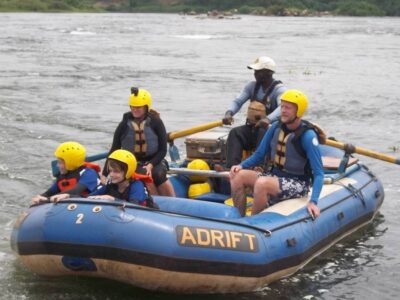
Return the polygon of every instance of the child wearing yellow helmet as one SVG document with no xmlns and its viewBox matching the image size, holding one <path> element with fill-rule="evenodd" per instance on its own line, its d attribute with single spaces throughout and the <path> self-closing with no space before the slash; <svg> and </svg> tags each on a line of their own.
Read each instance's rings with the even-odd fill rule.
<svg viewBox="0 0 400 300">
<path fill-rule="evenodd" d="M 70 141 L 60 144 L 57 148 L 54 154 L 57 159 L 57 165 L 60 173 L 56 176 L 56 180 L 48 190 L 41 194 L 37 195 L 32 198 L 32 203 L 37 204 L 41 202 L 46 201 L 50 198 L 50 201 L 55 202 L 65 199 L 73 195 L 87 196 L 90 192 L 94 191 L 99 183 L 99 177 L 97 172 L 91 165 L 89 168 L 85 162 L 86 152 L 85 147 L 79 143 Z"/>
<path fill-rule="evenodd" d="M 90 198 L 97 199 L 115 200 L 118 199 L 123 200 L 143 206 L 155 208 L 155 205 L 142 180 L 138 179 L 135 175 L 135 171 L 137 166 L 137 161 L 134 155 L 130 152 L 125 150 L 120 149 L 111 153 L 108 158 L 106 167 L 108 171 L 108 182 L 89 195 Z"/>
</svg>

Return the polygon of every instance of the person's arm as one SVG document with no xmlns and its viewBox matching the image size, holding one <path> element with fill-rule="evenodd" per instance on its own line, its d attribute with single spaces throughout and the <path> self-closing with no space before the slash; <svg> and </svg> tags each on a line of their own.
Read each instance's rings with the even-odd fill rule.
<svg viewBox="0 0 400 300">
<path fill-rule="evenodd" d="M 40 195 L 44 197 L 48 198 L 60 192 L 57 185 L 57 181 L 56 180 L 48 190 L 41 194 Z"/>
<path fill-rule="evenodd" d="M 253 89 L 254 89 L 254 82 L 249 82 L 243 89 L 240 93 L 233 101 L 230 105 L 227 111 L 228 111 L 232 112 L 232 116 L 236 114 L 240 109 L 246 101 L 247 101 L 251 98 Z"/>
<path fill-rule="evenodd" d="M 151 126 L 156 134 L 158 138 L 158 147 L 159 147 L 157 152 L 149 161 L 153 166 L 158 165 L 165 157 L 167 153 L 167 135 L 166 130 L 164 124 L 161 119 L 156 117 L 157 118 L 152 118 L 151 122 Z"/>
<path fill-rule="evenodd" d="M 274 90 L 272 96 L 271 94 L 271 98 L 275 100 L 276 104 L 276 109 L 271 112 L 267 117 L 268 120 L 272 122 L 276 121 L 280 118 L 281 110 L 280 104 L 281 102 L 281 96 L 287 89 L 287 88 L 281 85 Z"/>
<path fill-rule="evenodd" d="M 318 204 L 318 200 L 323 186 L 324 178 L 324 173 L 321 155 L 319 145 L 318 138 L 316 134 L 313 130 L 307 130 L 302 137 L 301 141 L 303 148 L 305 151 L 308 159 L 310 163 L 313 174 L 313 184 L 312 193 L 310 199 L 310 201 L 316 205 Z"/>
<path fill-rule="evenodd" d="M 95 190 L 100 183 L 100 181 L 99 177 L 97 173 L 94 169 L 89 168 L 85 168 L 80 177 L 78 183 L 86 187 L 86 188 L 89 192 L 89 193 Z"/>
<path fill-rule="evenodd" d="M 39 204 L 42 202 L 48 202 L 50 197 L 58 193 L 59 191 L 56 180 L 48 190 L 41 194 L 36 195 L 33 197 L 32 198 L 32 204 L 37 205 L 35 204 Z"/>
<path fill-rule="evenodd" d="M 272 125 L 270 129 L 268 129 L 263 138 L 261 142 L 254 153 L 240 164 L 243 169 L 247 169 L 251 167 L 255 166 L 264 161 L 266 155 L 269 150 L 270 146 L 270 143 L 276 128 L 279 124 L 277 122 Z"/>
<path fill-rule="evenodd" d="M 89 198 L 91 196 L 104 195 L 106 192 L 106 185 L 100 185 L 102 186 L 98 186 L 98 188 L 89 194 Z"/>
<path fill-rule="evenodd" d="M 146 193 L 145 189 L 144 184 L 141 180 L 136 180 L 131 182 L 129 194 L 129 202 L 135 203 L 141 205 L 143 204 L 146 199 Z"/>
</svg>

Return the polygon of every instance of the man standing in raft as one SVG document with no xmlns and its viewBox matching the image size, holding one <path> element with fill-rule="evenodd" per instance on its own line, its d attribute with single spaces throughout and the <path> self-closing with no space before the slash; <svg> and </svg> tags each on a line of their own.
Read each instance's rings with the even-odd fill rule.
<svg viewBox="0 0 400 300">
<path fill-rule="evenodd" d="M 313 218 L 319 217 L 320 211 L 317 205 L 323 184 L 324 174 L 317 133 L 311 123 L 301 119 L 308 106 L 308 99 L 302 92 L 295 90 L 288 90 L 281 96 L 281 112 L 280 121 L 274 122 L 263 138 L 257 150 L 247 159 L 240 164 L 232 166 L 230 173 L 232 193 L 234 204 L 239 210 L 242 216 L 245 216 L 246 200 L 245 187 L 253 187 L 254 202 L 252 208 L 252 215 L 258 214 L 271 204 L 291 198 L 303 197 L 308 194 L 311 183 L 313 188 L 310 200 L 307 206 L 308 211 Z M 266 173 L 258 173 L 252 170 L 246 170 L 262 162 L 266 158 L 270 164 Z"/>
</svg>

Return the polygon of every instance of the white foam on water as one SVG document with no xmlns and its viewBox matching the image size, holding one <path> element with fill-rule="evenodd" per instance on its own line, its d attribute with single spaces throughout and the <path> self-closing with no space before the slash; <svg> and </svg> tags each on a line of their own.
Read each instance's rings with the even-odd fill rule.
<svg viewBox="0 0 400 300">
<path fill-rule="evenodd" d="M 70 34 L 75 35 L 96 35 L 96 33 L 94 32 L 79 30 L 73 30 L 75 31 L 71 31 Z"/>
<path fill-rule="evenodd" d="M 328 269 L 331 268 L 339 266 L 336 264 L 336 263 L 331 262 L 327 263 L 324 267 L 324 268 Z"/>
<path fill-rule="evenodd" d="M 0 170 L 3 171 L 7 171 L 9 169 L 7 165 L 0 165 Z"/>
</svg>

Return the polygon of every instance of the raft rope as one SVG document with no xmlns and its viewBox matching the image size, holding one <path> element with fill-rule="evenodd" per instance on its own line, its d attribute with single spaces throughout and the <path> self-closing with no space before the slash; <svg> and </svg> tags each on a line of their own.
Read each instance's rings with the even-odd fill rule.
<svg viewBox="0 0 400 300">
<path fill-rule="evenodd" d="M 373 182 L 377 180 L 376 176 L 370 171 L 366 168 L 365 167 L 365 172 L 372 178 L 358 189 L 353 186 L 350 188 L 342 183 L 338 181 L 331 184 L 336 184 L 342 186 L 351 192 L 351 194 L 328 206 L 327 206 L 320 210 L 321 213 L 339 204 L 348 199 L 353 197 L 359 195 L 362 199 L 360 198 L 364 206 L 365 207 L 366 207 L 364 195 L 362 193 L 362 189 L 363 189 L 367 186 Z M 312 216 L 307 216 L 289 223 L 270 229 L 271 233 L 276 231 L 301 222 L 307 222 L 310 218 L 312 221 Z"/>
<path fill-rule="evenodd" d="M 125 211 L 125 208 L 130 208 L 134 209 L 150 211 L 165 214 L 171 214 L 179 216 L 193 218 L 201 220 L 210 221 L 233 225 L 240 226 L 258 231 L 269 237 L 274 232 L 300 222 L 306 222 L 313 217 L 310 216 L 304 217 L 289 223 L 270 229 L 266 229 L 244 223 L 221 219 L 211 218 L 207 217 L 195 216 L 187 214 L 165 211 L 157 209 L 145 207 L 130 203 L 115 200 L 114 202 L 106 202 L 100 201 L 97 203 L 106 206 L 115 206 Z M 363 189 L 371 183 L 377 180 L 376 176 L 369 170 L 366 166 L 362 165 L 364 171 L 372 178 L 358 189 L 350 184 L 347 186 L 337 180 L 344 178 L 342 176 L 338 178 L 330 184 L 337 184 L 342 186 L 351 192 L 351 194 L 328 206 L 322 209 L 321 208 L 321 213 L 326 210 L 341 203 L 342 202 L 352 197 L 360 198 L 365 208 L 366 205 L 364 196 L 361 190 Z M 69 198 L 53 204 L 56 205 L 66 203 L 72 203 L 95 204 L 94 200 L 90 200 Z M 30 205 L 31 207 L 47 203 L 47 201 L 39 204 Z"/>
<path fill-rule="evenodd" d="M 122 209 L 123 211 L 127 208 L 150 211 L 159 213 L 164 214 L 175 215 L 185 217 L 193 218 L 201 220 L 217 222 L 222 223 L 239 226 L 255 230 L 262 232 L 266 236 L 271 236 L 272 233 L 271 230 L 266 229 L 255 226 L 249 224 L 243 223 L 227 220 L 207 217 L 195 216 L 187 214 L 165 211 L 157 209 L 151 208 L 129 203 L 116 200 L 113 202 L 109 202 L 89 200 L 84 199 L 80 198 L 71 198 L 63 200 L 57 202 L 53 204 L 55 205 L 66 204 L 71 203 L 78 204 L 76 203 L 83 204 L 98 204 L 104 206 L 113 206 Z M 38 205 L 32 205 L 33 207 Z"/>
</svg>

